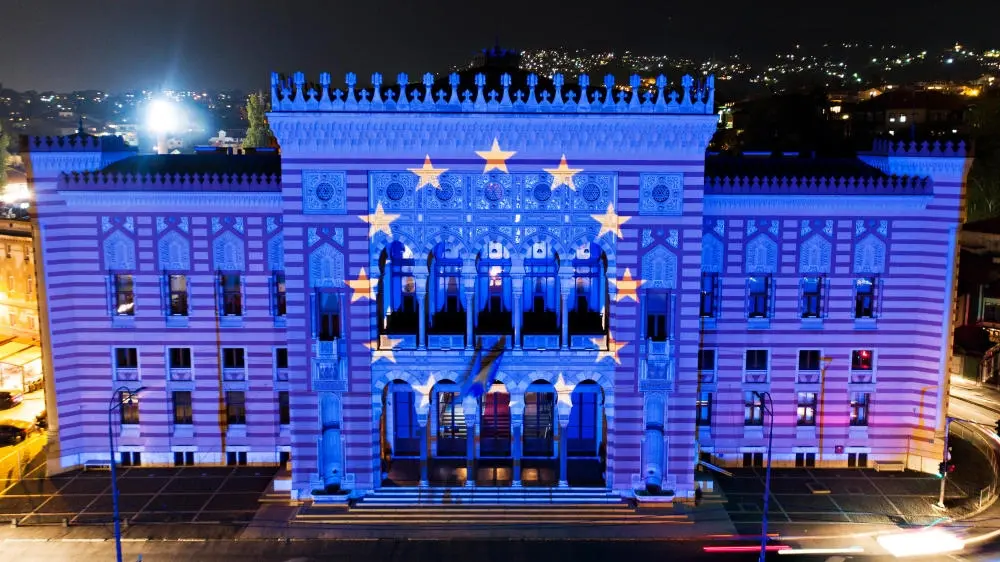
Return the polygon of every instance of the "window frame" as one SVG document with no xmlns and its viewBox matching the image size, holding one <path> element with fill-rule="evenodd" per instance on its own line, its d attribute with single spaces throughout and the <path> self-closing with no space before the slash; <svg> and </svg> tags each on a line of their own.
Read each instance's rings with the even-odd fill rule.
<svg viewBox="0 0 1000 562">
<path fill-rule="evenodd" d="M 717 319 L 719 315 L 720 292 L 720 283 L 719 274 L 715 272 L 702 272 L 701 276 L 700 297 L 700 318 L 706 318 Z M 710 290 L 706 290 L 706 280 L 710 280 Z"/>
<path fill-rule="evenodd" d="M 189 280 L 187 275 L 183 273 L 165 273 L 164 280 L 166 292 L 166 304 L 165 313 L 168 318 L 181 318 L 190 316 L 190 299 Z M 173 284 L 174 278 L 179 278 L 183 280 L 184 289 L 180 290 L 175 290 Z M 175 302 L 179 300 L 183 301 L 183 312 L 175 312 Z"/>
<path fill-rule="evenodd" d="M 119 391 L 118 394 L 120 421 L 121 426 L 136 426 L 140 424 L 139 400 L 136 394 L 126 391 Z"/>
<path fill-rule="evenodd" d="M 711 425 L 714 397 L 714 393 L 710 391 L 700 391 L 696 400 L 696 427 L 710 427 Z"/>
<path fill-rule="evenodd" d="M 277 398 L 278 414 L 278 419 L 279 425 L 284 426 L 290 425 L 290 394 L 288 390 L 279 390 Z"/>
<path fill-rule="evenodd" d="M 645 291 L 644 300 L 644 317 L 645 339 L 649 341 L 664 342 L 671 339 L 671 315 L 672 291 L 663 289 Z M 654 318 L 658 318 L 662 323 L 662 334 L 657 333 L 655 336 L 651 333 L 651 322 Z M 651 311 L 650 305 L 657 299 L 662 297 L 663 301 L 663 308 L 662 312 L 655 312 Z"/>
<path fill-rule="evenodd" d="M 171 392 L 172 419 L 175 426 L 180 425 L 186 426 L 193 425 L 193 393 L 189 390 L 175 390 Z M 186 405 L 178 402 L 178 397 L 186 395 L 187 399 Z"/>
<path fill-rule="evenodd" d="M 245 391 L 239 390 L 226 390 L 224 396 L 226 411 L 226 418 L 227 426 L 245 426 L 247 417 L 246 402 L 246 395 Z M 238 397 L 240 400 L 233 400 Z"/>
<path fill-rule="evenodd" d="M 764 398 L 761 393 L 753 391 L 744 390 L 744 427 L 763 427 L 764 423 Z"/>
<path fill-rule="evenodd" d="M 112 316 L 120 318 L 134 318 L 136 305 L 135 298 L 135 275 L 131 272 L 120 271 L 122 272 L 112 272 L 110 280 L 112 294 L 111 295 L 111 312 Z M 123 282 L 127 277 L 127 282 L 128 290 L 122 290 Z M 121 312 L 123 306 L 129 306 L 126 312 Z"/>
<path fill-rule="evenodd" d="M 850 398 L 850 416 L 849 425 L 852 427 L 868 427 L 870 422 L 871 392 L 852 392 Z"/>
<path fill-rule="evenodd" d="M 276 318 L 283 318 L 287 317 L 287 282 L 284 270 L 273 270 L 271 277 L 272 315 Z"/>
<path fill-rule="evenodd" d="M 865 320 L 876 319 L 879 315 L 880 281 L 879 277 L 874 275 L 869 277 L 855 277 L 852 288 L 854 297 L 852 309 L 852 316 L 854 319 Z M 870 302 L 866 308 L 862 309 L 862 295 L 869 295 Z M 859 289 L 867 279 L 867 285 L 871 287 L 870 292 L 862 293 Z"/>
<path fill-rule="evenodd" d="M 825 315 L 824 297 L 826 293 L 825 288 L 825 278 L 821 275 L 803 277 L 800 281 L 800 318 L 805 319 L 822 319 Z M 808 291 L 807 286 L 815 282 L 815 291 Z M 814 303 L 814 307 L 809 306 Z"/>
<path fill-rule="evenodd" d="M 761 320 L 770 319 L 773 313 L 772 298 L 774 293 L 773 282 L 773 276 L 768 273 L 763 274 L 755 274 L 747 277 L 747 299 L 746 314 L 748 319 L 755 320 Z M 755 292 L 753 288 L 754 280 L 758 278 L 763 278 L 764 286 L 764 290 L 763 294 Z M 756 308 L 757 304 L 763 304 L 763 312 Z"/>
<path fill-rule="evenodd" d="M 819 403 L 818 400 L 818 392 L 814 391 L 799 391 L 797 395 L 796 422 L 797 427 L 815 427 L 817 424 L 817 415 Z"/>
<path fill-rule="evenodd" d="M 244 287 L 243 276 L 241 272 L 234 272 L 227 271 L 223 272 L 219 272 L 217 284 L 219 293 L 218 313 L 220 317 L 227 318 L 243 318 L 245 311 L 245 305 L 243 297 L 243 291 Z M 231 287 L 227 289 L 227 281 L 235 276 L 236 283 L 236 287 L 234 291 Z M 230 305 L 235 301 L 234 312 L 230 313 Z M 231 300 L 227 297 L 235 297 L 235 300 Z"/>
</svg>

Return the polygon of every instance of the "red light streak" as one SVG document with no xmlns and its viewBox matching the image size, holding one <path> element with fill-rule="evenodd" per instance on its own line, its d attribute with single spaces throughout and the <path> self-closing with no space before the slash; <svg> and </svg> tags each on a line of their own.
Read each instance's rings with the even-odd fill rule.
<svg viewBox="0 0 1000 562">
<path fill-rule="evenodd" d="M 752 545 L 741 545 L 737 546 L 707 546 L 703 547 L 704 552 L 711 553 L 726 553 L 749 552 L 756 552 L 760 550 L 760 546 Z M 787 545 L 769 545 L 765 547 L 765 552 L 772 552 L 791 549 L 791 547 Z"/>
</svg>

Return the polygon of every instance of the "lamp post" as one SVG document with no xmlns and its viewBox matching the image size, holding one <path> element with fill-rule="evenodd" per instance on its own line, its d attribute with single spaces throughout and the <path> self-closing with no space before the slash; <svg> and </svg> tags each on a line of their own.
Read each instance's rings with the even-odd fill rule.
<svg viewBox="0 0 1000 562">
<path fill-rule="evenodd" d="M 114 412 L 122 407 L 123 403 L 130 403 L 144 387 L 133 390 L 125 386 L 121 386 L 115 390 L 111 399 L 108 410 L 108 428 L 111 476 L 112 484 L 113 516 L 114 533 L 117 562 L 123 562 L 121 539 L 121 529 L 119 507 L 119 497 L 117 483 L 117 476 L 114 440 L 114 434 L 112 421 Z"/>
<path fill-rule="evenodd" d="M 771 469 L 771 456 L 773 441 L 773 428 L 774 422 L 773 401 L 769 392 L 764 392 L 754 391 L 754 393 L 760 401 L 761 407 L 770 417 L 769 424 L 766 464 L 765 486 L 763 504 L 762 529 L 761 547 L 759 559 L 759 562 L 765 562 L 768 537 L 767 531 L 768 525 L 768 512 L 770 491 Z M 765 396 L 767 400 L 765 404 Z"/>
</svg>

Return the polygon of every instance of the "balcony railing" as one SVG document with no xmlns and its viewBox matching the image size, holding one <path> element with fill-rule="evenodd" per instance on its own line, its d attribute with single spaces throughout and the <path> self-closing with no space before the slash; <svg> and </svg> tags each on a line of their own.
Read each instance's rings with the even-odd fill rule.
<svg viewBox="0 0 1000 562">
<path fill-rule="evenodd" d="M 169 376 L 171 381 L 192 381 L 192 370 L 189 368 L 170 368 L 169 371 Z"/>
<path fill-rule="evenodd" d="M 560 336 L 556 335 L 523 335 L 523 348 L 527 350 L 531 350 L 535 349 L 539 350 L 552 349 L 558 349 L 560 344 Z"/>
<path fill-rule="evenodd" d="M 765 370 L 745 370 L 743 383 L 767 383 L 769 379 L 769 371 Z"/>
<path fill-rule="evenodd" d="M 432 349 L 460 349 L 464 348 L 464 335 L 428 334 L 428 347 Z"/>
<path fill-rule="evenodd" d="M 139 370 L 136 368 L 116 368 L 116 380 L 121 381 L 139 381 Z"/>
<path fill-rule="evenodd" d="M 715 370 L 702 370 L 698 372 L 699 382 L 704 383 L 712 383 L 716 382 L 716 378 L 717 374 Z"/>
<path fill-rule="evenodd" d="M 223 368 L 223 381 L 242 381 L 246 380 L 246 370 L 242 368 Z"/>
<path fill-rule="evenodd" d="M 819 384 L 821 374 L 819 370 L 805 370 L 803 371 L 797 371 L 796 382 L 800 384 Z"/>
<path fill-rule="evenodd" d="M 342 379 L 339 367 L 339 361 L 317 361 L 314 367 L 315 377 L 317 380 L 330 381 L 335 381 Z"/>
<path fill-rule="evenodd" d="M 333 357 L 337 355 L 338 340 L 323 340 L 315 343 L 315 352 L 318 357 Z"/>
<path fill-rule="evenodd" d="M 279 368 L 275 370 L 275 379 L 278 381 L 288 381 L 289 374 L 288 369 L 284 368 Z"/>
<path fill-rule="evenodd" d="M 874 370 L 852 370 L 850 373 L 850 377 L 849 382 L 852 384 L 870 384 L 874 383 Z"/>
<path fill-rule="evenodd" d="M 603 350 L 607 349 L 607 341 L 606 336 L 600 335 L 574 335 L 570 337 L 570 346 L 572 349 L 595 350 Z M 593 340 L 597 340 L 598 344 Z"/>
</svg>

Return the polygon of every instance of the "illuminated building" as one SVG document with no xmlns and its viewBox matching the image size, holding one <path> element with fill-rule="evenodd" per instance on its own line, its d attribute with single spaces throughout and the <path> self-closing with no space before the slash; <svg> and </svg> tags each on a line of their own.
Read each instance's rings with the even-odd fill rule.
<svg viewBox="0 0 1000 562">
<path fill-rule="evenodd" d="M 270 125 L 281 145 L 281 155 L 138 157 L 114 138 L 25 138 L 22 147 L 36 186 L 45 272 L 43 320 L 55 351 L 46 356 L 55 366 L 49 469 L 62 470 L 107 457 L 102 417 L 114 387 L 145 387 L 137 404 L 123 410 L 118 428 L 122 461 L 133 464 L 274 463 L 290 457 L 293 493 L 299 498 L 337 487 L 364 491 L 395 483 L 592 486 L 626 492 L 649 484 L 690 496 L 699 455 L 718 464 L 762 463 L 767 424 L 754 391 L 769 391 L 775 404 L 775 464 L 837 466 L 896 461 L 929 471 L 936 467 L 950 340 L 951 275 L 968 159 L 962 146 L 880 144 L 860 161 L 824 165 L 806 160 L 706 161 L 705 148 L 717 125 L 712 81 L 685 79 L 674 92 L 660 79 L 657 94 L 645 96 L 634 77 L 629 94 L 612 84 L 464 73 L 419 85 L 387 86 L 378 74 L 363 88 L 352 73 L 336 88 L 327 73 L 308 86 L 303 75 L 272 80 Z M 462 393 L 476 350 L 506 346 L 490 391 L 479 398 Z"/>
</svg>

